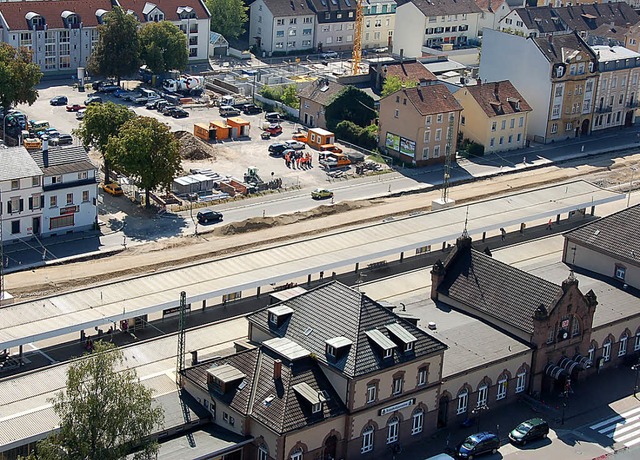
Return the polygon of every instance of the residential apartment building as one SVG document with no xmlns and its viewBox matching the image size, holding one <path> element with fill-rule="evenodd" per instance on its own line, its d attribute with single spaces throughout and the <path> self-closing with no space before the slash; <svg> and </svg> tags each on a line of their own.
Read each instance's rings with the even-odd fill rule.
<svg viewBox="0 0 640 460">
<path fill-rule="evenodd" d="M 325 113 L 326 108 L 345 87 L 345 86 L 324 78 L 320 78 L 315 81 L 302 88 L 298 93 L 300 100 L 299 121 L 309 127 L 317 127 L 325 129 L 327 128 L 326 124 Z"/>
<path fill-rule="evenodd" d="M 463 108 L 460 123 L 460 129 L 464 139 L 468 139 L 484 146 L 484 153 L 498 152 L 523 148 L 526 144 L 527 134 L 528 116 L 532 110 L 528 103 L 508 80 L 471 86 L 464 86 L 453 95 Z"/>
<path fill-rule="evenodd" d="M 591 47 L 598 58 L 598 67 L 600 76 L 596 92 L 592 130 L 599 130 L 619 126 L 631 126 L 635 120 L 635 111 L 638 107 L 638 80 L 640 73 L 640 54 L 621 46 L 596 45 Z"/>
<path fill-rule="evenodd" d="M 43 205 L 42 188 L 43 173 L 23 146 L 7 148 L 0 148 L 0 199 L 0 225 L 2 225 L 2 243 L 13 242 L 39 235 L 42 229 L 42 209 Z"/>
<path fill-rule="evenodd" d="M 90 161 L 84 146 L 48 148 L 45 143 L 43 150 L 30 153 L 31 157 L 42 171 L 43 175 L 41 203 L 42 209 L 42 236 L 50 236 L 93 229 L 97 222 L 97 197 L 98 193 L 97 174 L 97 169 Z"/>
<path fill-rule="evenodd" d="M 448 153 L 454 154 L 459 127 L 460 115 L 462 108 L 445 85 L 440 83 L 429 84 L 426 80 L 421 80 L 418 86 L 413 88 L 404 88 L 380 100 L 379 125 L 379 146 L 389 154 L 405 162 L 420 166 L 444 162 Z"/>
<path fill-rule="evenodd" d="M 486 29 L 483 39 L 483 51 L 481 56 L 479 76 L 482 81 L 493 82 L 508 79 L 519 91 L 533 109 L 529 119 L 529 138 L 539 142 L 547 142 L 586 135 L 590 133 L 593 114 L 595 93 L 598 80 L 598 67 L 597 56 L 577 33 L 539 37 L 523 37 Z"/>
<path fill-rule="evenodd" d="M 445 44 L 456 45 L 465 45 L 471 41 L 477 40 L 479 34 L 478 25 L 482 11 L 473 0 L 461 0 L 454 2 L 447 0 L 410 0 L 403 3 L 399 2 L 396 11 L 396 28 L 394 35 L 393 52 L 399 54 L 402 49 L 407 57 L 422 57 L 425 47 L 441 46 Z"/>
<path fill-rule="evenodd" d="M 362 32 L 362 48 L 366 49 L 387 48 L 391 51 L 393 44 L 393 35 L 395 27 L 395 17 L 397 3 L 393 0 L 378 0 L 364 4 L 364 20 Z"/>
<path fill-rule="evenodd" d="M 477 5 L 482 11 L 478 23 L 478 32 L 481 36 L 483 28 L 487 28 L 499 30 L 500 26 L 500 21 L 512 10 L 507 0 L 475 0 Z"/>
<path fill-rule="evenodd" d="M 415 59 L 404 59 L 402 55 L 399 60 L 386 60 L 383 62 L 379 61 L 374 64 L 370 64 L 369 71 L 370 76 L 375 88 L 380 92 L 386 79 L 392 77 L 398 77 L 402 82 L 410 84 L 416 84 L 423 80 L 430 82 L 434 82 L 439 79 L 420 62 Z"/>
<path fill-rule="evenodd" d="M 304 51 L 310 52 L 315 48 L 316 14 L 305 1 L 301 2 L 292 2 L 284 0 L 257 0 L 250 5 L 249 35 L 251 43 L 256 45 L 259 54 L 271 55 L 275 52 L 279 54 Z"/>
<path fill-rule="evenodd" d="M 340 51 L 351 51 L 353 47 L 355 26 L 355 22 L 356 4 L 355 0 L 307 0 L 309 7 L 310 5 L 316 14 L 315 32 L 316 48 L 319 53 L 329 50 Z"/>
<path fill-rule="evenodd" d="M 44 73 L 74 73 L 78 67 L 84 67 L 99 38 L 97 26 L 103 23 L 105 15 L 116 5 L 133 14 L 142 22 L 169 20 L 180 27 L 187 35 L 190 62 L 207 60 L 208 53 L 210 14 L 201 0 L 164 0 L 154 3 L 145 3 L 132 0 L 96 0 L 89 2 L 81 2 L 70 0 L 59 1 L 23 1 L 3 3 L 0 13 L 0 40 L 16 47 L 25 47 L 33 52 L 33 62 L 37 63 Z"/>
<path fill-rule="evenodd" d="M 436 423 L 443 354 L 447 347 L 432 336 L 356 290 L 336 282 L 331 282 L 249 315 L 249 349 L 222 358 L 200 363 L 184 371 L 182 380 L 185 390 L 211 411 L 213 422 L 235 433 L 254 438 L 244 452 L 251 458 L 355 458 L 365 454 L 374 457 L 385 455 L 391 450 L 399 452 L 400 446 L 415 442 L 425 442 Z"/>
</svg>

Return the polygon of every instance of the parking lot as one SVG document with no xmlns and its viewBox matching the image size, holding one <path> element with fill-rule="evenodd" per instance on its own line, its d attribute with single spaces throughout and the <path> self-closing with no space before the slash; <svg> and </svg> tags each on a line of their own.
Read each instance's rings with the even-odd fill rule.
<svg viewBox="0 0 640 460">
<path fill-rule="evenodd" d="M 232 176 L 241 180 L 248 167 L 258 168 L 258 174 L 265 180 L 281 177 L 284 187 L 298 186 L 303 187 L 327 187 L 329 177 L 324 170 L 318 166 L 318 152 L 307 149 L 313 156 L 312 168 L 298 169 L 291 165 L 287 168 L 284 159 L 269 157 L 268 146 L 272 143 L 291 139 L 293 134 L 302 126 L 291 122 L 282 122 L 283 133 L 268 140 L 261 139 L 261 127 L 265 122 L 264 113 L 240 116 L 251 123 L 250 138 L 213 143 L 215 158 L 203 160 L 183 160 L 183 168 L 187 173 L 192 169 L 209 169 L 223 176 Z M 67 96 L 69 105 L 78 104 L 84 105 L 84 102 L 93 91 L 79 92 L 69 80 L 68 84 L 46 82 L 39 87 L 39 99 L 31 106 L 22 105 L 17 108 L 27 114 L 29 119 L 46 120 L 61 133 L 71 133 L 80 125 L 75 112 L 67 112 L 65 106 L 51 106 L 48 101 L 55 96 Z M 175 119 L 131 102 L 127 102 L 112 95 L 100 93 L 102 100 L 127 105 L 141 116 L 151 116 L 168 125 L 172 131 L 186 131 L 193 134 L 194 123 L 204 123 L 221 119 L 217 108 L 184 106 L 189 113 L 189 118 Z M 133 91 L 141 83 L 137 81 L 123 81 L 122 86 Z M 96 151 L 89 153 L 96 164 L 101 163 L 101 157 Z"/>
</svg>

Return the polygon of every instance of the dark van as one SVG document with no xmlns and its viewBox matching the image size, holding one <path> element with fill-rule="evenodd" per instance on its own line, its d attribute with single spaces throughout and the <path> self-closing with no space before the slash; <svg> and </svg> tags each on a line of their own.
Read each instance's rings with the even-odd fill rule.
<svg viewBox="0 0 640 460">
<path fill-rule="evenodd" d="M 530 441 L 543 438 L 546 438 L 549 432 L 549 426 L 547 422 L 540 418 L 532 418 L 534 419 L 527 420 L 521 423 L 509 433 L 509 438 L 513 443 L 523 445 Z"/>
<path fill-rule="evenodd" d="M 496 434 L 489 432 L 480 432 L 472 435 L 468 437 L 458 446 L 457 453 L 458 458 L 463 459 L 469 459 L 477 457 L 479 455 L 489 453 L 496 453 L 500 446 L 500 439 Z"/>
</svg>

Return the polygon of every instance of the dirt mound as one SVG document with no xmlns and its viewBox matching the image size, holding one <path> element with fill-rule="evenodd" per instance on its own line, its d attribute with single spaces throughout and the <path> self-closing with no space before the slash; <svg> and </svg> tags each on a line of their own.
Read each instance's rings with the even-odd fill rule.
<svg viewBox="0 0 640 460">
<path fill-rule="evenodd" d="M 174 134 L 180 145 L 180 152 L 181 158 L 189 160 L 196 160 L 215 159 L 215 154 L 213 146 L 210 145 L 186 131 L 176 131 Z"/>
<path fill-rule="evenodd" d="M 318 207 L 307 211 L 303 211 L 272 217 L 271 216 L 250 218 L 240 222 L 236 222 L 217 228 L 214 232 L 220 235 L 231 235 L 255 231 L 278 226 L 288 225 L 307 220 L 331 215 L 352 210 L 370 206 L 374 202 L 365 200 L 354 202 L 343 202 L 332 205 L 322 205 Z"/>
</svg>

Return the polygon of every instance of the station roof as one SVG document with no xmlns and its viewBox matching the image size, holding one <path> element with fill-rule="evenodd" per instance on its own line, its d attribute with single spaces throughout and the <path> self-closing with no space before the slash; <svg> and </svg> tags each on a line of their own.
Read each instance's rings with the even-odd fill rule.
<svg viewBox="0 0 640 460">
<path fill-rule="evenodd" d="M 187 303 L 194 303 L 226 294 L 290 280 L 316 272 L 327 271 L 357 263 L 377 259 L 456 239 L 466 227 L 469 234 L 476 234 L 535 220 L 544 219 L 579 209 L 624 199 L 625 195 L 601 189 L 584 181 L 572 181 L 567 183 L 432 212 L 393 219 L 363 227 L 280 245 L 152 274 L 11 305 L 3 308 L 3 320 L 0 326 L 0 348 L 9 348 L 116 322 L 120 320 L 157 312 L 178 306 L 181 291 L 187 292 Z"/>
</svg>

